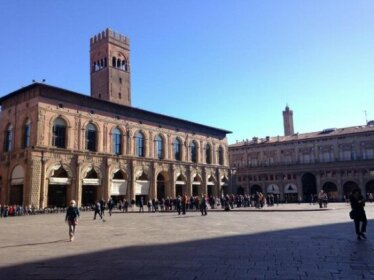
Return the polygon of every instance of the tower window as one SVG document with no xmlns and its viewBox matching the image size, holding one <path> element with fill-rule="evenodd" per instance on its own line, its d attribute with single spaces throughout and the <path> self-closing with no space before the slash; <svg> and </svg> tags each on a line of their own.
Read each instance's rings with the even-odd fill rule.
<svg viewBox="0 0 374 280">
<path fill-rule="evenodd" d="M 119 78 L 119 83 L 122 84 L 122 78 Z"/>
<path fill-rule="evenodd" d="M 116 61 L 117 61 L 116 57 L 113 57 L 112 60 L 112 67 L 116 67 Z"/>
<path fill-rule="evenodd" d="M 121 99 L 121 93 L 118 93 L 118 98 Z"/>
</svg>

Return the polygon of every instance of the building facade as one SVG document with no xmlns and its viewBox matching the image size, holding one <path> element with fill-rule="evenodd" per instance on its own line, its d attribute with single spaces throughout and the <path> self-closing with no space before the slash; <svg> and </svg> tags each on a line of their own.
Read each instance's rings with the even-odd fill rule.
<svg viewBox="0 0 374 280">
<path fill-rule="evenodd" d="M 363 193 L 374 193 L 374 123 L 370 121 L 367 125 L 334 129 L 326 129 L 321 131 L 301 134 L 297 133 L 282 136 L 259 138 L 255 137 L 229 146 L 230 166 L 236 171 L 233 179 L 234 187 L 233 192 L 250 194 L 259 191 L 267 194 L 271 193 L 280 195 L 281 199 L 285 201 L 310 200 L 312 195 L 316 195 L 320 190 L 324 190 L 332 201 L 340 201 L 351 192 L 352 188 L 359 187 Z M 293 128 L 288 119 L 285 125 Z M 285 135 L 289 132 L 285 127 Z M 285 112 L 290 111 L 287 106 Z"/>
<path fill-rule="evenodd" d="M 208 194 L 219 195 L 228 185 L 229 172 L 228 149 L 226 135 L 229 131 L 215 128 L 131 107 L 129 39 L 108 29 L 91 39 L 91 96 L 81 94 L 41 83 L 34 83 L 0 98 L 1 110 L 0 115 L 1 141 L 0 172 L 0 203 L 5 204 L 15 204 L 32 205 L 39 208 L 50 207 L 64 207 L 70 199 L 75 199 L 80 206 L 89 205 L 100 199 L 106 200 L 110 197 L 117 199 L 125 198 L 130 199 L 172 197 L 186 193 L 190 195 Z"/>
</svg>

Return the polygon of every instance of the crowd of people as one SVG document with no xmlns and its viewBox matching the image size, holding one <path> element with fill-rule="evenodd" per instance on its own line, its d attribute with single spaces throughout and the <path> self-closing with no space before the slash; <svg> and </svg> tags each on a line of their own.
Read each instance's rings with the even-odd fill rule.
<svg viewBox="0 0 374 280">
<path fill-rule="evenodd" d="M 223 195 L 219 197 L 213 196 L 197 195 L 193 196 L 181 195 L 174 198 L 170 197 L 162 198 L 158 199 L 156 198 L 145 201 L 145 197 L 141 197 L 137 200 L 120 199 L 115 201 L 111 197 L 107 202 L 103 199 L 97 201 L 92 205 L 87 205 L 79 208 L 80 211 L 95 211 L 96 216 L 102 217 L 106 208 L 111 216 L 113 209 L 125 213 L 130 211 L 149 212 L 156 212 L 175 211 L 184 214 L 188 211 L 201 211 L 201 208 L 206 209 L 223 209 L 227 211 L 237 208 L 246 208 L 252 207 L 260 209 L 266 206 L 271 207 L 287 201 L 281 201 L 279 194 L 269 194 L 265 195 L 260 191 L 250 195 L 232 194 Z M 31 205 L 24 206 L 20 205 L 0 205 L 0 218 L 29 215 L 60 213 L 65 212 L 67 208 L 61 207 L 51 207 L 39 209 Z M 328 199 L 327 193 L 322 190 L 317 195 L 313 195 L 309 202 L 313 204 L 317 203 L 321 209 L 327 207 Z M 372 196 L 368 195 L 367 201 L 373 202 Z M 303 200 L 300 198 L 299 203 Z M 349 198 L 345 201 L 349 202 Z"/>
</svg>

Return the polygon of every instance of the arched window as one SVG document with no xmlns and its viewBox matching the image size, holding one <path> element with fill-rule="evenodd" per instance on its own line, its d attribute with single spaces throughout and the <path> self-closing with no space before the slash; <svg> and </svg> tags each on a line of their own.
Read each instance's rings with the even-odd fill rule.
<svg viewBox="0 0 374 280">
<path fill-rule="evenodd" d="M 220 146 L 218 150 L 219 165 L 223 165 L 224 163 L 224 151 L 222 147 Z"/>
<path fill-rule="evenodd" d="M 163 138 L 159 135 L 157 135 L 155 139 L 155 148 L 157 160 L 158 159 L 160 160 L 164 158 L 164 149 Z"/>
<path fill-rule="evenodd" d="M 211 148 L 209 144 L 206 144 L 205 149 L 205 154 L 206 162 L 207 164 L 211 164 Z"/>
<path fill-rule="evenodd" d="M 86 128 L 86 150 L 92 151 L 95 152 L 97 148 L 96 149 L 97 137 L 97 130 L 95 125 L 91 123 L 89 123 Z"/>
<path fill-rule="evenodd" d="M 121 154 L 122 146 L 122 141 L 121 132 L 119 128 L 115 128 L 113 131 L 112 138 L 112 153 L 117 155 Z"/>
<path fill-rule="evenodd" d="M 192 141 L 190 147 L 191 161 L 194 163 L 198 162 L 197 161 L 197 145 L 196 141 Z"/>
<path fill-rule="evenodd" d="M 174 159 L 180 161 L 181 159 L 181 143 L 180 139 L 176 138 L 173 143 L 173 149 L 174 155 Z"/>
<path fill-rule="evenodd" d="M 56 118 L 53 124 L 53 129 L 52 146 L 54 146 L 60 148 L 66 148 L 66 122 L 61 118 Z"/>
<path fill-rule="evenodd" d="M 120 69 L 121 67 L 121 60 L 119 59 L 117 59 L 117 68 Z"/>
<path fill-rule="evenodd" d="M 144 136 L 141 132 L 137 132 L 135 135 L 135 155 L 139 157 L 144 157 L 145 155 Z"/>
<path fill-rule="evenodd" d="M 113 57 L 112 60 L 112 67 L 116 67 L 116 63 L 117 61 L 116 57 Z"/>
<path fill-rule="evenodd" d="M 30 142 L 31 128 L 31 121 L 29 120 L 27 120 L 24 126 L 23 133 L 23 148 L 26 148 L 30 146 Z"/>
<path fill-rule="evenodd" d="M 6 131 L 4 147 L 5 148 L 5 152 L 10 152 L 12 149 L 13 133 L 13 129 L 12 125 L 9 125 Z"/>
</svg>

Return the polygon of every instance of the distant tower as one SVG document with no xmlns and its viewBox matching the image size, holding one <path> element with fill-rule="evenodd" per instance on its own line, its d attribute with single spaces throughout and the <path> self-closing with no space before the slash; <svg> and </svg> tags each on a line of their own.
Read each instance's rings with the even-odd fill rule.
<svg viewBox="0 0 374 280">
<path fill-rule="evenodd" d="M 285 108 L 286 109 L 283 112 L 284 133 L 286 137 L 288 135 L 292 135 L 294 134 L 293 117 L 293 111 L 289 109 L 288 104 Z"/>
<path fill-rule="evenodd" d="M 123 105 L 131 106 L 130 54 L 129 39 L 121 34 L 114 32 L 110 29 L 106 29 L 106 30 L 96 35 L 90 39 L 90 66 L 91 88 L 91 96 L 93 97 Z"/>
</svg>

